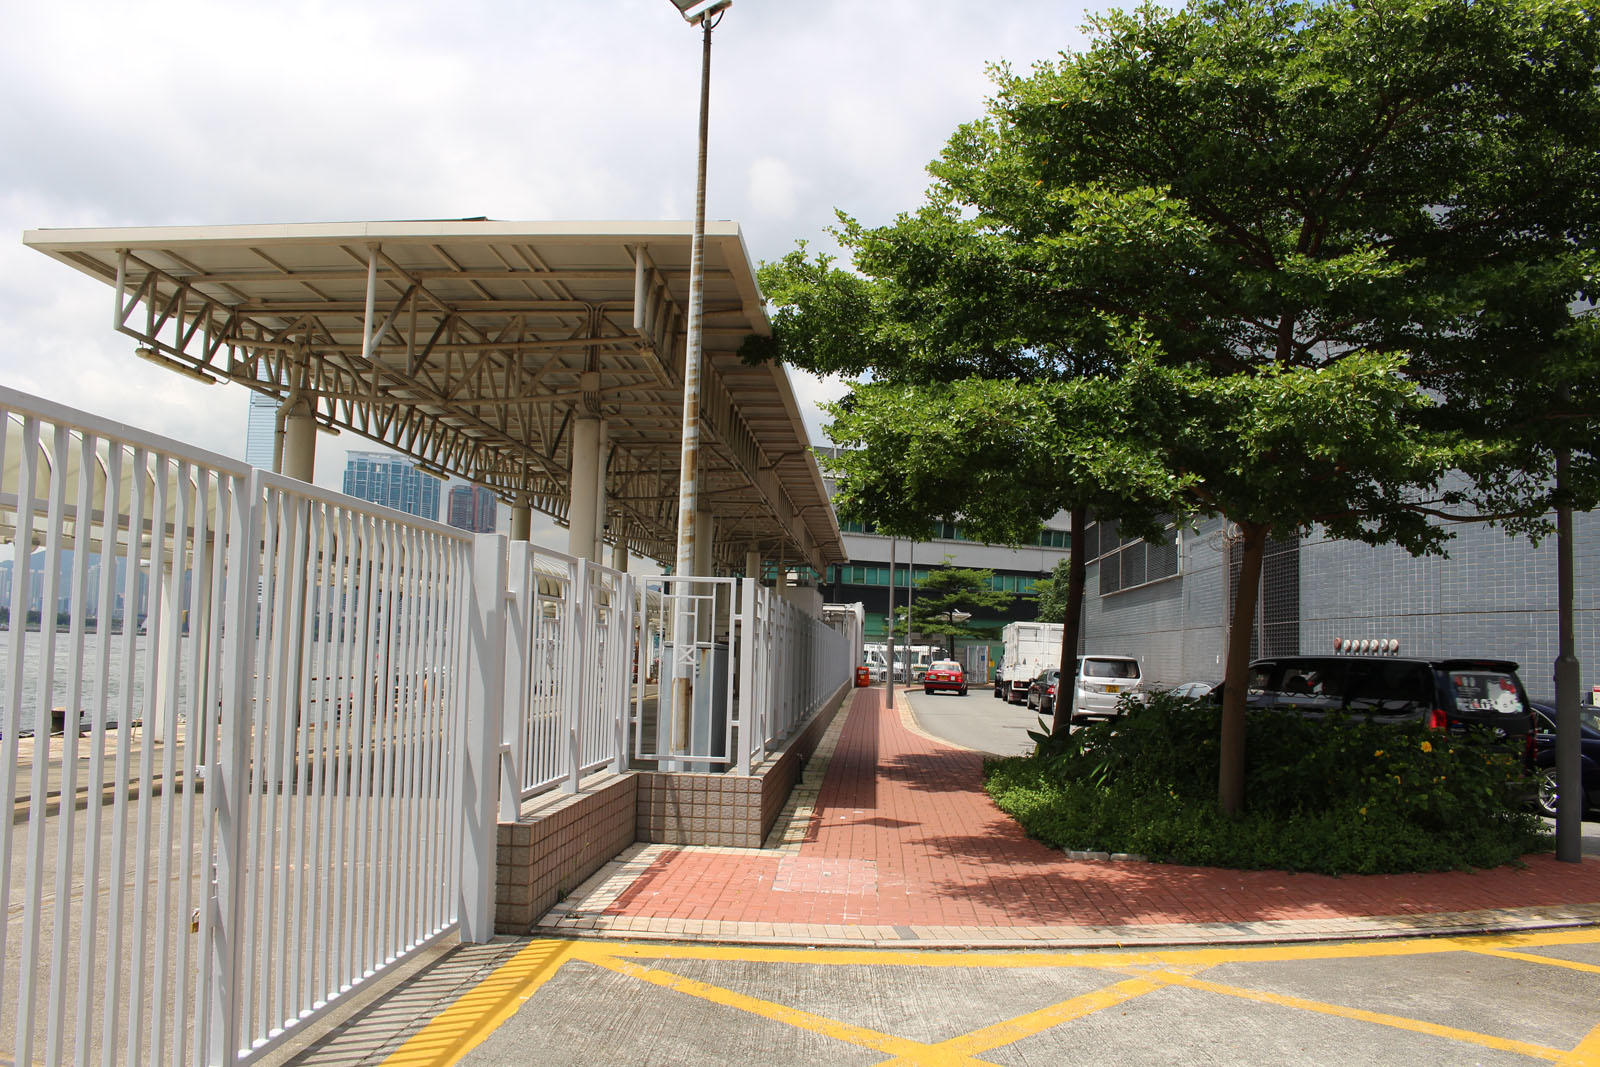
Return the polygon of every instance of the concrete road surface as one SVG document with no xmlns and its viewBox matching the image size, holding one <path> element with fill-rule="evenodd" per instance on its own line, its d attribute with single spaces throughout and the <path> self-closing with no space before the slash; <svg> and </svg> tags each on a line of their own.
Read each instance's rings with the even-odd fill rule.
<svg viewBox="0 0 1600 1067">
<path fill-rule="evenodd" d="M 947 692 L 925 694 L 920 686 L 896 686 L 897 697 L 903 692 L 910 704 L 918 724 L 928 733 L 962 747 L 1002 756 L 1026 754 L 1032 750 L 1033 742 L 1027 735 L 1028 730 L 1038 730 L 1039 714 L 1021 705 L 1013 705 L 993 697 L 993 686 L 972 686 L 965 697 Z"/>
<path fill-rule="evenodd" d="M 620 1064 L 860 1065 L 886 1063 L 1041 1065 L 1348 1064 L 1424 1067 L 1600 1062 L 1600 929 L 1579 929 L 1484 937 L 1132 951 L 1033 952 L 884 952 L 604 942 L 537 941 L 461 948 L 450 965 L 463 970 L 474 953 L 481 961 L 464 997 L 453 996 L 425 1023 L 415 1022 L 416 998 L 375 1006 L 334 1040 L 291 1061 L 304 1064 L 461 1062 L 479 1067 Z"/>
</svg>

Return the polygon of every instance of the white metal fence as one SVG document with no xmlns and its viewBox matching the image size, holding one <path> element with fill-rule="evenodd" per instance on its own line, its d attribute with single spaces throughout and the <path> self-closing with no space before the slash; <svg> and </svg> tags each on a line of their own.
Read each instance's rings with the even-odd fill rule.
<svg viewBox="0 0 1600 1067">
<path fill-rule="evenodd" d="M 0 892 L 8 920 L 0 935 L 0 1039 L 20 1063 L 229 1063 L 261 1054 L 296 1024 L 415 947 L 456 926 L 461 856 L 462 617 L 468 606 L 473 542 L 445 526 L 396 522 L 384 510 L 10 392 L 0 392 L 0 518 L 10 557 L 0 768 L 14 813 L 0 828 Z"/>
<path fill-rule="evenodd" d="M 847 638 L 766 589 L 730 578 L 641 578 L 494 535 L 473 537 L 0 388 L 0 569 L 6 627 L 0 629 L 0 773 L 14 812 L 0 828 L 0 1059 L 23 1063 L 175 1064 L 248 1062 L 394 961 L 450 932 L 481 940 L 492 934 L 495 815 L 512 818 L 523 800 L 608 766 L 621 771 L 634 758 L 749 771 L 847 680 L 854 661 Z M 696 663 L 693 685 L 707 709 L 688 748 L 671 736 L 670 658 L 680 654 Z M 674 645 L 674 612 L 690 612 L 686 640 Z"/>
</svg>

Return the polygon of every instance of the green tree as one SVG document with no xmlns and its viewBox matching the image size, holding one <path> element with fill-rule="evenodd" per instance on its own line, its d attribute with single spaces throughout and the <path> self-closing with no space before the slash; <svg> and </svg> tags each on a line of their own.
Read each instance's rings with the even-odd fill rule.
<svg viewBox="0 0 1600 1067">
<path fill-rule="evenodd" d="M 1068 557 L 1057 562 L 1050 577 L 1038 581 L 1034 584 L 1032 594 L 1036 600 L 1036 620 L 1049 623 L 1062 623 L 1067 616 L 1071 561 Z"/>
<path fill-rule="evenodd" d="M 1089 49 L 1019 75 L 1000 67 L 987 117 L 961 128 L 931 169 L 937 181 L 924 208 L 874 230 L 844 219 L 840 232 L 861 278 L 795 253 L 762 279 L 780 306 L 770 353 L 821 370 L 870 370 L 874 379 L 837 408 L 835 430 L 866 449 L 844 473 L 843 507 L 908 523 L 957 499 L 968 518 L 996 508 L 993 529 L 1036 524 L 1056 507 L 1090 507 L 1145 528 L 1156 511 L 1225 515 L 1239 530 L 1244 562 L 1228 642 L 1219 801 L 1230 812 L 1243 803 L 1243 676 L 1265 541 L 1321 526 L 1334 535 L 1437 553 L 1448 537 L 1435 518 L 1482 516 L 1530 523 L 1551 498 L 1541 486 L 1556 436 L 1521 417 L 1562 379 L 1580 379 L 1594 352 L 1576 341 L 1548 365 L 1516 365 L 1506 340 L 1483 337 L 1488 296 L 1515 307 L 1518 279 L 1538 278 L 1539 305 L 1559 319 L 1594 277 L 1596 75 L 1600 35 L 1588 4 L 1561 0 L 1335 0 L 1325 3 L 1198 0 L 1175 14 L 1151 7 L 1094 18 Z M 1035 433 L 1067 440 L 1060 473 L 1043 478 L 1020 440 Z M 906 490 L 893 499 L 850 488 L 866 467 L 896 468 L 872 479 Z M 1569 449 L 1596 413 L 1566 405 L 1561 439 Z M 936 460 L 904 445 L 926 439 L 963 447 Z M 1545 163 L 1557 174 L 1558 195 L 1535 194 Z M 1571 321 L 1541 330 L 1540 337 L 1572 338 Z M 1494 414 L 1473 424 L 1459 413 L 1474 406 Z M 1531 385 L 1495 393 L 1507 374 Z M 1564 270 L 1543 273 L 1553 254 L 1566 257 Z"/>
<path fill-rule="evenodd" d="M 1071 549 L 1062 655 L 1069 658 L 1078 649 L 1083 597 L 1084 532 L 1089 512 L 1116 516 L 1129 532 L 1156 533 L 1158 516 L 1175 510 L 1188 477 L 1170 470 L 1142 436 L 1148 428 L 1127 423 L 1125 398 L 1111 374 L 1121 356 L 1118 338 L 1076 310 L 1009 321 L 1028 304 L 1020 294 L 993 300 L 968 294 L 974 317 L 964 324 L 920 318 L 923 309 L 953 307 L 964 286 L 955 284 L 941 296 L 930 296 L 916 285 L 944 286 L 942 279 L 907 279 L 890 264 L 872 278 L 834 268 L 828 258 L 807 259 L 803 247 L 777 263 L 762 265 L 760 282 L 776 306 L 773 338 L 747 341 L 746 359 L 781 358 L 814 370 L 873 375 L 830 409 L 829 437 L 847 451 L 824 462 L 840 477 L 835 503 L 841 513 L 898 536 L 926 537 L 934 521 L 957 521 L 984 540 L 1017 544 L 1033 539 L 1043 519 L 1063 510 L 1071 515 Z M 1055 729 L 1070 723 L 1070 700 L 1055 705 Z M 1005 285 L 1016 276 L 998 272 L 992 285 Z M 956 261 L 964 245 L 957 240 L 948 247 Z"/>
<path fill-rule="evenodd" d="M 991 616 L 1005 611 L 1015 599 L 1016 594 L 995 588 L 993 570 L 940 567 L 932 570 L 917 582 L 917 591 L 911 606 L 911 629 L 920 633 L 945 635 L 949 639 L 947 647 L 953 656 L 957 637 L 988 639 L 996 628 L 972 624 L 971 620 L 981 615 Z"/>
</svg>

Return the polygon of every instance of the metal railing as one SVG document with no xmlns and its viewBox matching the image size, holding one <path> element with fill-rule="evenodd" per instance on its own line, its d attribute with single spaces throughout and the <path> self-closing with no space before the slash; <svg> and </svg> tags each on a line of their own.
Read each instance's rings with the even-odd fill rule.
<svg viewBox="0 0 1600 1067">
<path fill-rule="evenodd" d="M 10 564 L 0 716 L 0 773 L 14 812 L 0 827 L 0 899 L 7 913 L 0 954 L 19 963 L 0 974 L 0 1044 L 16 1062 L 138 1064 L 245 1062 L 262 1054 L 305 1019 L 408 952 L 455 927 L 460 909 L 463 619 L 471 592 L 472 539 L 441 525 L 425 523 L 5 389 L 0 396 L 0 531 Z"/>
<path fill-rule="evenodd" d="M 24 1063 L 174 1064 L 251 1062 L 383 969 L 445 934 L 483 941 L 493 934 L 496 822 L 542 791 L 578 788 L 583 775 L 645 759 L 665 766 L 750 771 L 849 679 L 854 660 L 843 635 L 757 584 L 731 578 L 637 577 L 493 534 L 474 537 L 0 387 L 0 551 L 10 564 L 0 641 L 0 772 L 14 815 L 0 827 L 0 958 L 19 962 L 0 971 L 0 1059 Z M 682 720 L 673 718 L 672 657 L 693 665 Z"/>
<path fill-rule="evenodd" d="M 627 574 L 524 542 L 510 542 L 505 622 L 505 705 L 501 751 L 503 758 L 499 818 L 513 821 L 522 801 L 558 786 L 575 791 L 582 776 L 610 765 L 620 771 L 625 767 L 624 733 L 635 644 L 632 585 Z"/>
</svg>

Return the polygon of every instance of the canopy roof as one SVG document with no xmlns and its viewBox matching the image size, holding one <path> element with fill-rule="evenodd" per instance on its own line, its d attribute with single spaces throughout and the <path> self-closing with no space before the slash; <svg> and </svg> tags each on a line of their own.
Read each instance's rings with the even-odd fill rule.
<svg viewBox="0 0 1600 1067">
<path fill-rule="evenodd" d="M 573 418 L 597 414 L 607 419 L 609 539 L 624 537 L 632 552 L 670 561 L 675 550 L 691 224 L 687 222 L 511 222 L 452 220 L 365 223 L 48 230 L 27 231 L 23 242 L 113 286 L 117 329 L 140 341 L 144 355 L 183 373 L 239 382 L 261 393 L 313 403 L 318 424 L 362 435 L 417 460 L 432 473 L 457 475 L 564 521 L 568 508 Z M 716 556 L 739 567 L 747 550 L 820 568 L 846 559 L 838 528 L 784 368 L 742 365 L 736 353 L 746 336 L 771 332 L 738 224 L 718 221 L 706 224 L 700 504 L 716 517 Z"/>
</svg>

